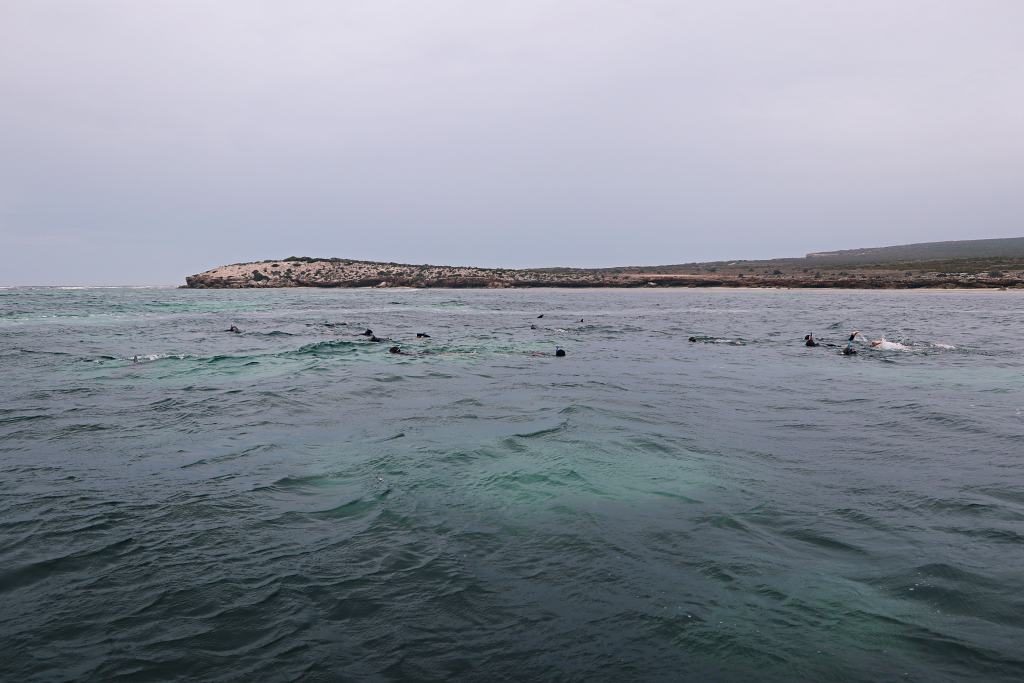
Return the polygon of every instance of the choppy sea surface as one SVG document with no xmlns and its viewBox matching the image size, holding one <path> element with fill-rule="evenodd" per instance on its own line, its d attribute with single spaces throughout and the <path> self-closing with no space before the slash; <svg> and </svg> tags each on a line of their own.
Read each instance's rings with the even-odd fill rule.
<svg viewBox="0 0 1024 683">
<path fill-rule="evenodd" d="M 1024 397 L 1021 293 L 732 290 L 333 290 L 3 289 L 0 301 L 0 681 L 509 680 L 1019 681 L 1024 678 Z M 845 358 L 836 347 L 805 348 L 805 333 L 839 345 L 853 328 L 892 343 Z M 393 342 L 373 343 L 358 334 L 366 328 Z"/>
</svg>

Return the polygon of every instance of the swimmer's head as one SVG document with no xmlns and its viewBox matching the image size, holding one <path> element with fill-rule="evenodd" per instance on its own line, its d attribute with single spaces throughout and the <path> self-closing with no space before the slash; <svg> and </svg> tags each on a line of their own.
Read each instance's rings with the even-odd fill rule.
<svg viewBox="0 0 1024 683">
<path fill-rule="evenodd" d="M 394 354 L 402 354 L 401 350 L 399 346 L 393 346 L 389 348 L 389 353 Z"/>
<path fill-rule="evenodd" d="M 558 347 L 556 347 L 555 356 L 558 357 L 562 357 L 566 356 L 566 352 L 562 348 Z"/>
<path fill-rule="evenodd" d="M 689 342 L 696 342 L 697 340 L 695 336 L 690 336 L 688 339 Z"/>
</svg>

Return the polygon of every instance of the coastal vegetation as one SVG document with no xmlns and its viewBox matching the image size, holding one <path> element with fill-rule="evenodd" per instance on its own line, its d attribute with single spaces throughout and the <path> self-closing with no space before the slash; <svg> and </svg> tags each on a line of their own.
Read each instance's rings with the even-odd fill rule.
<svg viewBox="0 0 1024 683">
<path fill-rule="evenodd" d="M 571 268 L 563 267 L 519 269 L 423 265 L 300 256 L 222 266 L 186 278 L 187 288 L 336 287 L 495 288 L 526 287 L 717 287 L 887 288 L 1024 288 L 1024 238 L 1009 239 L 930 243 L 810 254 L 804 257 L 763 260 L 739 260 L 655 266 L 626 266 L 610 268 Z"/>
</svg>

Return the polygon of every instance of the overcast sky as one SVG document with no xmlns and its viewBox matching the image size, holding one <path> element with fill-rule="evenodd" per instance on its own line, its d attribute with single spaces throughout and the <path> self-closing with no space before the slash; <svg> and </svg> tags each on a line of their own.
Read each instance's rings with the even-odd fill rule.
<svg viewBox="0 0 1024 683">
<path fill-rule="evenodd" d="M 0 284 L 179 284 L 185 276 L 225 263 L 303 255 L 409 262 L 501 266 L 665 264 L 701 260 L 802 255 L 808 251 L 949 239 L 1024 236 L 1024 3 L 1020 0 L 364 0 L 0 0 Z"/>
</svg>

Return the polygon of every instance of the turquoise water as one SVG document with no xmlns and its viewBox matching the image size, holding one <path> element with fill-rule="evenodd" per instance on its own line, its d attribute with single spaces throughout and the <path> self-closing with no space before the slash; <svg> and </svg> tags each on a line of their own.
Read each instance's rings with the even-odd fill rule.
<svg viewBox="0 0 1024 683">
<path fill-rule="evenodd" d="M 346 290 L 0 289 L 0 680 L 347 680 L 351 679 L 1013 681 L 1024 678 L 1024 390 L 1019 293 L 684 290 L 479 291 Z M 804 348 L 804 333 L 840 345 L 852 328 L 906 347 L 843 357 L 832 347 Z M 396 341 L 374 345 L 358 334 L 366 328 Z"/>
</svg>

